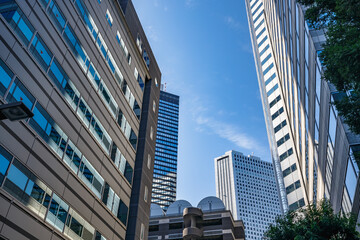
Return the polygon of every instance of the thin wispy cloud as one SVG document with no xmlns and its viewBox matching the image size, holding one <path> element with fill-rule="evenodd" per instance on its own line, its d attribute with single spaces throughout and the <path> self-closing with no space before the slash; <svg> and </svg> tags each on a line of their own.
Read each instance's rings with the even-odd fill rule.
<svg viewBox="0 0 360 240">
<path fill-rule="evenodd" d="M 159 41 L 159 37 L 154 28 L 152 27 L 154 26 L 149 25 L 151 26 L 147 26 L 146 29 L 146 33 L 149 39 L 150 39 L 155 42 L 158 42 Z"/>
<path fill-rule="evenodd" d="M 231 142 L 240 148 L 244 149 L 261 151 L 260 150 L 257 141 L 250 136 L 240 130 L 239 127 L 233 125 L 228 123 L 216 120 L 212 118 L 208 117 L 199 116 L 196 120 L 196 123 L 200 125 L 205 127 L 213 133 L 224 139 L 225 139 Z"/>
<path fill-rule="evenodd" d="M 241 23 L 234 18 L 230 16 L 225 16 L 224 19 L 225 23 L 230 27 L 234 29 L 243 29 L 243 27 Z"/>
</svg>

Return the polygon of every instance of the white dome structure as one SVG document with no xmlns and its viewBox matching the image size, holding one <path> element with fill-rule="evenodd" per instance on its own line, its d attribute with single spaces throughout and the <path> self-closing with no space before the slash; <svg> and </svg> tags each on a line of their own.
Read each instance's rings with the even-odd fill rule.
<svg viewBox="0 0 360 240">
<path fill-rule="evenodd" d="M 150 210 L 150 217 L 157 217 L 164 216 L 165 214 L 161 207 L 158 205 L 154 203 L 151 203 Z"/>
<path fill-rule="evenodd" d="M 192 206 L 188 201 L 184 200 L 177 200 L 169 206 L 166 212 L 166 215 L 181 215 L 183 214 L 183 210 L 188 207 L 192 207 Z"/>
<path fill-rule="evenodd" d="M 218 198 L 213 196 L 209 196 L 201 200 L 198 205 L 197 208 L 199 208 L 204 212 L 209 212 L 214 211 L 225 210 L 225 206 L 223 202 Z"/>
</svg>

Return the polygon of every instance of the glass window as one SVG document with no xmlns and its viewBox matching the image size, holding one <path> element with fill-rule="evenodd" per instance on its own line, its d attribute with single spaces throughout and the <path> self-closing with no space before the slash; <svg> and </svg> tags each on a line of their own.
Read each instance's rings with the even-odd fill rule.
<svg viewBox="0 0 360 240">
<path fill-rule="evenodd" d="M 353 164 L 351 160 L 351 158 L 349 158 L 346 175 L 346 179 L 345 182 L 346 188 L 348 192 L 351 201 L 353 204 L 356 188 L 357 179 L 355 170 Z"/>
<path fill-rule="evenodd" d="M 36 35 L 34 38 L 30 47 L 30 51 L 33 55 L 38 61 L 38 63 L 42 66 L 45 71 L 47 70 L 50 64 L 53 55 L 47 47 L 39 35 L 40 34 L 36 34 Z"/>
<path fill-rule="evenodd" d="M 6 98 L 6 100 L 9 102 L 14 102 L 21 101 L 31 110 L 35 102 L 35 98 L 33 96 L 25 87 L 20 81 L 17 77 L 12 85 Z"/>
<path fill-rule="evenodd" d="M 101 199 L 101 195 L 102 189 L 104 185 L 104 181 L 102 177 L 100 175 L 89 162 L 83 155 L 78 175 L 91 190 Z"/>
<path fill-rule="evenodd" d="M 316 64 L 316 92 L 317 98 L 321 99 L 320 98 L 321 96 L 321 73 L 319 68 Z"/>
<path fill-rule="evenodd" d="M 126 161 L 125 171 L 124 175 L 127 180 L 130 184 L 131 186 L 132 182 L 133 174 L 133 169 L 129 163 L 127 162 Z"/>
<path fill-rule="evenodd" d="M 108 9 L 107 8 L 106 14 L 106 18 L 110 26 L 112 26 L 113 22 L 113 19 Z"/>
<path fill-rule="evenodd" d="M 118 216 L 117 216 L 120 220 L 126 227 L 127 223 L 128 211 L 128 206 L 121 200 L 120 201 L 119 210 L 118 212 Z"/>
<path fill-rule="evenodd" d="M 274 65 L 272 62 L 263 72 L 264 77 L 273 67 Z"/>
<path fill-rule="evenodd" d="M 337 124 L 336 117 L 332 108 L 332 106 L 330 106 L 330 110 L 329 123 L 329 136 L 331 140 L 331 141 L 335 147 L 336 128 Z"/>
<path fill-rule="evenodd" d="M 64 27 L 66 22 L 66 18 L 63 15 L 61 11 L 57 5 L 54 1 L 51 1 L 47 11 L 56 24 L 60 32 Z"/>
<path fill-rule="evenodd" d="M 5 19 L 15 31 L 27 47 L 34 33 L 34 29 L 33 27 L 14 1 L 9 1 L 7 2 L 2 4 L 0 11 L 0 12 L 3 16 Z"/>
<path fill-rule="evenodd" d="M 276 75 L 275 72 L 273 75 L 268 78 L 265 82 L 265 86 L 267 86 L 274 78 L 275 80 Z"/>
<path fill-rule="evenodd" d="M 6 91 L 9 86 L 14 75 L 13 73 L 2 60 L 1 58 L 0 61 L 0 96 L 4 96 Z"/>
<path fill-rule="evenodd" d="M 136 150 L 137 144 L 137 137 L 134 131 L 131 129 L 129 140 L 131 144 L 134 149 L 135 150 Z"/>
<path fill-rule="evenodd" d="M 261 65 L 265 64 L 271 57 L 272 56 L 271 53 L 261 62 Z"/>
<path fill-rule="evenodd" d="M 69 79 L 67 75 L 55 57 L 50 67 L 50 69 L 48 73 L 50 77 L 53 81 L 64 94 L 64 89 Z"/>
<path fill-rule="evenodd" d="M 52 198 L 46 220 L 48 222 L 61 231 L 63 231 L 65 224 L 66 218 L 68 213 L 69 207 L 63 200 L 54 193 Z"/>
<path fill-rule="evenodd" d="M 265 27 L 256 35 L 256 39 L 258 39 L 265 31 L 266 30 Z"/>
<path fill-rule="evenodd" d="M 0 184 L 1 186 L 2 182 L 4 179 L 5 174 L 8 168 L 12 158 L 12 155 L 8 152 L 1 146 L 0 147 Z"/>
</svg>

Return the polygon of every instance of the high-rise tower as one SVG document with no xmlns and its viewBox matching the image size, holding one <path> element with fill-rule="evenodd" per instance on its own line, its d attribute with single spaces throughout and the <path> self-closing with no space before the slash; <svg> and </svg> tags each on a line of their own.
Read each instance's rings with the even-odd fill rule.
<svg viewBox="0 0 360 240">
<path fill-rule="evenodd" d="M 155 151 L 155 138 L 150 136 L 156 129 L 157 112 L 152 110 L 153 103 L 158 104 L 160 91 L 159 87 L 161 74 L 135 11 L 130 1 L 86 0 L 39 0 L 29 1 L 5 0 L 0 2 L 0 104 L 22 101 L 34 114 L 33 118 L 16 122 L 0 121 L 0 238 L 11 239 L 146 239 L 148 219 L 150 212 L 150 192 L 152 180 L 152 171 L 141 163 L 149 156 L 153 159 Z"/>
<path fill-rule="evenodd" d="M 216 193 L 217 197 L 221 199 L 225 204 L 226 209 L 231 211 L 236 220 L 243 220 L 245 227 L 245 233 L 246 239 L 252 240 L 257 239 L 263 239 L 263 235 L 270 223 L 274 223 L 276 216 L 281 214 L 280 202 L 272 163 L 264 161 L 255 156 L 244 156 L 241 152 L 233 151 L 227 151 L 224 155 L 214 159 L 215 165 Z"/>
<path fill-rule="evenodd" d="M 360 191 L 355 190 L 359 188 L 358 167 L 353 160 L 353 152 L 360 150 L 360 137 L 351 133 L 338 114 L 335 107 L 331 105 L 331 101 L 342 96 L 334 87 L 321 77 L 322 67 L 318 57 L 318 53 L 326 39 L 323 30 L 310 29 L 304 19 L 304 9 L 294 0 L 245 0 L 252 43 L 268 136 L 283 208 L 293 210 L 306 204 L 325 198 L 329 199 L 335 211 L 351 212 L 358 214 L 360 206 Z M 288 192 L 291 187 L 295 185 L 295 190 Z"/>
<path fill-rule="evenodd" d="M 169 205 L 176 200 L 176 184 L 177 176 L 178 144 L 179 109 L 179 96 L 164 91 L 160 91 L 159 109 L 157 125 L 156 145 L 152 192 L 152 202 L 157 204 L 166 211 Z"/>
</svg>

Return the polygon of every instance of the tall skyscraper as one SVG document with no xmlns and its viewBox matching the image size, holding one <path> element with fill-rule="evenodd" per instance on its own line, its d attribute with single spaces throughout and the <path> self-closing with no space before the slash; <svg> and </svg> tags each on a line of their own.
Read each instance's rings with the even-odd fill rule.
<svg viewBox="0 0 360 240">
<path fill-rule="evenodd" d="M 270 146 L 280 192 L 283 210 L 293 210 L 312 202 L 326 198 L 330 200 L 335 211 L 351 212 L 358 214 L 360 207 L 360 191 L 356 191 L 359 187 L 358 168 L 353 159 L 353 152 L 360 150 L 360 137 L 353 134 L 343 122 L 336 109 L 331 103 L 335 99 L 346 93 L 340 93 L 330 84 L 321 77 L 322 67 L 318 57 L 318 53 L 326 39 L 323 30 L 310 29 L 304 19 L 304 9 L 294 0 L 283 0 L 279 1 L 269 0 L 246 0 L 246 5 L 250 31 L 264 113 Z"/>
<path fill-rule="evenodd" d="M 162 209 L 166 211 L 169 205 L 176 200 L 176 182 L 177 178 L 178 140 L 179 112 L 179 96 L 164 91 L 160 91 L 159 111 L 158 116 L 156 141 L 155 158 L 152 191 L 152 203 L 158 204 Z"/>
<path fill-rule="evenodd" d="M 264 233 L 267 229 L 270 223 L 274 223 L 276 216 L 281 215 L 281 210 L 278 192 L 272 163 L 264 161 L 255 156 L 244 156 L 243 153 L 231 150 L 225 153 L 224 155 L 214 159 L 215 164 L 216 196 L 225 203 L 226 209 L 230 210 L 236 220 L 243 220 L 245 227 L 245 233 L 246 239 L 262 239 Z"/>
<path fill-rule="evenodd" d="M 160 91 L 159 87 L 161 74 L 131 2 L 121 1 L 73 0 L 69 1 L 49 0 L 20 1 L 15 0 L 0 1 L 0 104 L 22 101 L 34 114 L 33 118 L 16 122 L 0 121 L 0 238 L 13 239 L 146 239 L 148 219 L 150 212 L 150 192 L 152 180 L 151 162 L 149 167 L 142 167 L 142 160 L 155 157 L 155 137 L 157 113 L 152 106 L 158 104 Z"/>
</svg>

